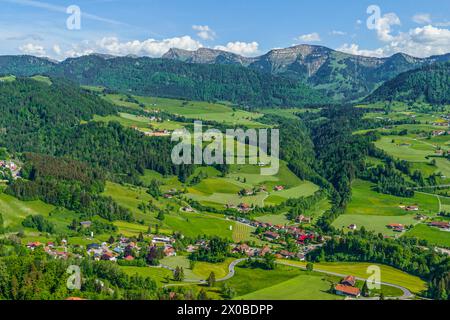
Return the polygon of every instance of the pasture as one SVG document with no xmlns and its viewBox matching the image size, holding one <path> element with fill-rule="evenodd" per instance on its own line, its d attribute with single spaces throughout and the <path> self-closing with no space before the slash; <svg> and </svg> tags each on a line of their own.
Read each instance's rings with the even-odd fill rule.
<svg viewBox="0 0 450 320">
<path fill-rule="evenodd" d="M 366 278 L 370 276 L 367 272 L 369 266 L 375 265 L 379 267 L 381 272 L 381 281 L 384 282 L 394 284 L 405 287 L 415 293 L 419 293 L 426 290 L 426 283 L 418 277 L 389 266 L 374 263 L 362 262 L 334 262 L 330 263 L 314 263 L 314 269 L 341 274 L 352 275 L 362 278 Z M 307 266 L 305 262 L 292 261 L 288 260 L 277 260 L 281 263 L 287 263 L 297 265 L 304 267 Z"/>
<path fill-rule="evenodd" d="M 415 237 L 421 240 L 425 240 L 431 245 L 448 248 L 450 248 L 450 232 L 446 231 L 433 227 L 420 223 L 422 224 L 417 224 L 414 228 L 406 233 L 405 236 L 411 237 Z"/>
</svg>

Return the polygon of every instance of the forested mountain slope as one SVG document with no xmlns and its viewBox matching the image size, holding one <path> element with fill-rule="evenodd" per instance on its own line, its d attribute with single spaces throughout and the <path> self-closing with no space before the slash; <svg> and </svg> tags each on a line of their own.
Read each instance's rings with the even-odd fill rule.
<svg viewBox="0 0 450 320">
<path fill-rule="evenodd" d="M 98 55 L 91 55 L 78 58 L 68 59 L 58 64 L 54 64 L 44 59 L 37 59 L 45 66 L 41 68 L 36 68 L 36 62 L 19 57 L 15 59 L 8 58 L 6 65 L 18 65 L 18 68 L 2 67 L 1 61 L 6 57 L 0 57 L 0 74 L 12 74 L 20 76 L 42 73 L 55 77 L 59 77 L 73 81 L 79 84 L 103 86 L 113 90 L 141 95 L 208 101 L 228 101 L 245 106 L 255 107 L 278 106 L 302 106 L 327 102 L 325 97 L 305 84 L 298 80 L 285 78 L 235 65 L 216 65 L 194 64 L 162 59 L 123 57 L 111 58 Z"/>
<path fill-rule="evenodd" d="M 434 104 L 446 104 L 450 103 L 450 62 L 439 63 L 423 67 L 419 69 L 406 72 L 387 82 L 380 87 L 366 99 L 367 102 L 386 101 L 392 101 L 394 100 L 407 102 L 418 101 L 423 101 Z"/>
</svg>

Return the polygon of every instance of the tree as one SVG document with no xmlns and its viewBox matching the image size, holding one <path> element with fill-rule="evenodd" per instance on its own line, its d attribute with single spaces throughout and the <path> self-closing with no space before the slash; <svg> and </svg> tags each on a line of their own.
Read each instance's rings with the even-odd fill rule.
<svg viewBox="0 0 450 320">
<path fill-rule="evenodd" d="M 203 289 L 201 289 L 197 297 L 198 300 L 208 300 L 208 297 L 206 291 Z"/>
<path fill-rule="evenodd" d="M 214 272 L 211 272 L 207 280 L 207 282 L 209 287 L 214 287 L 216 282 L 216 277 Z"/>
<path fill-rule="evenodd" d="M 113 244 L 115 242 L 115 238 L 111 235 L 108 240 L 108 242 L 109 244 Z"/>
<path fill-rule="evenodd" d="M 367 280 L 366 280 L 363 285 L 361 292 L 361 293 L 363 297 L 369 297 L 370 295 L 370 291 L 368 287 Z"/>
<path fill-rule="evenodd" d="M 183 267 L 181 267 L 177 266 L 174 272 L 174 280 L 180 282 L 184 280 L 184 272 Z"/>
<path fill-rule="evenodd" d="M 312 272 L 314 270 L 314 266 L 313 263 L 309 262 L 308 264 L 307 262 L 306 269 L 308 272 Z"/>
<path fill-rule="evenodd" d="M 144 241 L 144 237 L 141 231 L 138 236 L 138 242 L 143 242 Z"/>
<path fill-rule="evenodd" d="M 164 213 L 161 209 L 158 213 L 157 218 L 158 220 L 163 221 L 164 221 L 165 217 Z"/>
<path fill-rule="evenodd" d="M 3 234 L 4 232 L 4 222 L 2 213 L 0 213 L 0 234 Z"/>
<path fill-rule="evenodd" d="M 222 289 L 222 295 L 227 299 L 233 299 L 236 295 L 237 294 L 234 288 L 231 287 L 226 284 L 225 284 Z"/>
</svg>

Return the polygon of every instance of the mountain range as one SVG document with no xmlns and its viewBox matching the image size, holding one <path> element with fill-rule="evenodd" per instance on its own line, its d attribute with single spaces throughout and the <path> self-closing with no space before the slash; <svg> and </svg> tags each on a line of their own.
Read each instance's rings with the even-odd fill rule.
<svg viewBox="0 0 450 320">
<path fill-rule="evenodd" d="M 417 58 L 401 53 L 385 58 L 368 57 L 339 52 L 323 46 L 300 45 L 288 48 L 272 50 L 265 54 L 257 57 L 246 57 L 225 51 L 203 48 L 193 51 L 171 49 L 161 58 L 138 57 L 132 56 L 121 57 L 99 54 L 67 59 L 61 62 L 30 56 L 0 56 L 0 74 L 22 76 L 41 74 L 64 77 L 79 84 L 104 86 L 114 90 L 138 94 L 202 100 L 227 100 L 237 104 L 259 107 L 271 105 L 278 106 L 301 106 L 309 104 L 323 104 L 332 101 L 345 102 L 361 100 L 369 95 L 384 83 L 393 79 L 402 73 L 439 62 L 450 61 L 450 54 L 425 58 Z"/>
<path fill-rule="evenodd" d="M 384 82 L 390 80 L 401 73 L 426 65 L 438 62 L 450 61 L 450 54 L 425 58 L 417 58 L 401 53 L 385 58 L 370 57 L 354 55 L 333 50 L 327 47 L 310 45 L 299 45 L 282 49 L 274 49 L 263 55 L 250 58 L 223 51 L 205 48 L 201 48 L 196 51 L 190 51 L 178 49 L 170 49 L 162 58 L 171 59 L 190 63 L 213 64 L 228 64 L 239 65 L 261 71 L 302 80 L 335 100 L 353 100 L 366 96 Z"/>
</svg>

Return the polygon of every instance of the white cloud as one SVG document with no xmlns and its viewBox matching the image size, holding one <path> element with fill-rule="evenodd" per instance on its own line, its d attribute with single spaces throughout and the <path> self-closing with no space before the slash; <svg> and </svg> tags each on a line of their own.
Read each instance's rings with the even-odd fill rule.
<svg viewBox="0 0 450 320">
<path fill-rule="evenodd" d="M 432 21 L 431 16 L 430 14 L 426 13 L 420 13 L 413 16 L 412 19 L 415 23 L 423 25 L 427 24 L 431 24 Z"/>
<path fill-rule="evenodd" d="M 27 43 L 27 44 L 20 46 L 19 49 L 22 53 L 29 55 L 40 56 L 45 56 L 46 54 L 45 48 L 44 47 L 40 45 L 36 45 L 31 43 Z"/>
<path fill-rule="evenodd" d="M 148 39 L 143 41 L 137 40 L 122 42 L 116 37 L 106 37 L 94 42 L 85 41 L 80 44 L 73 46 L 70 50 L 66 51 L 65 55 L 71 57 L 75 57 L 95 53 L 93 52 L 120 56 L 131 55 L 159 57 L 172 48 L 176 48 L 188 50 L 196 50 L 202 47 L 204 45 L 188 36 L 183 36 L 160 40 Z"/>
<path fill-rule="evenodd" d="M 339 51 L 355 55 L 365 56 L 374 57 L 383 57 L 384 54 L 383 49 L 380 48 L 375 50 L 368 50 L 360 49 L 359 45 L 355 44 L 347 44 L 347 43 L 336 49 L 338 51 Z"/>
<path fill-rule="evenodd" d="M 336 30 L 332 30 L 331 33 L 333 35 L 342 36 L 347 35 L 347 33 L 343 31 Z"/>
<path fill-rule="evenodd" d="M 225 46 L 215 46 L 214 49 L 232 52 L 233 53 L 245 56 L 251 56 L 256 54 L 259 53 L 259 44 L 256 42 L 244 43 L 246 42 L 230 42 Z"/>
<path fill-rule="evenodd" d="M 300 36 L 295 39 L 299 41 L 310 42 L 320 42 L 321 40 L 320 35 L 316 32 L 313 33 L 301 35 Z"/>
<path fill-rule="evenodd" d="M 55 44 L 52 49 L 53 49 L 53 51 L 56 55 L 60 56 L 58 55 L 61 55 L 62 51 L 60 46 L 57 44 Z"/>
<path fill-rule="evenodd" d="M 198 31 L 197 34 L 197 36 L 204 40 L 213 40 L 216 38 L 216 34 L 209 26 L 205 25 L 206 26 L 198 25 L 193 25 L 192 28 L 193 30 Z"/>
<path fill-rule="evenodd" d="M 379 40 L 386 42 L 391 41 L 395 38 L 391 34 L 392 30 L 392 26 L 399 25 L 401 25 L 401 22 L 398 16 L 394 13 L 388 13 L 377 19 L 375 21 L 375 25 L 374 27 L 377 32 L 377 37 L 378 35 Z"/>
<path fill-rule="evenodd" d="M 450 30 L 444 28 L 440 28 L 429 25 L 415 28 L 406 32 L 402 32 L 395 36 L 390 35 L 391 39 L 385 46 L 372 50 L 368 50 L 360 49 L 357 44 L 345 44 L 339 48 L 337 50 L 355 54 L 382 57 L 388 56 L 400 52 L 408 54 L 417 57 L 427 57 L 433 55 L 438 55 L 450 52 Z"/>
</svg>

